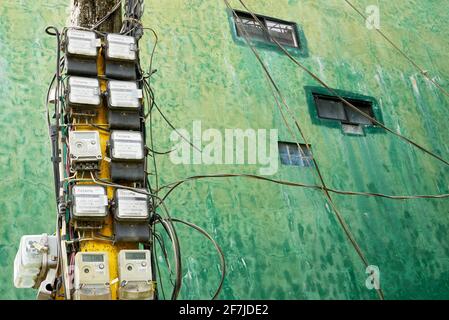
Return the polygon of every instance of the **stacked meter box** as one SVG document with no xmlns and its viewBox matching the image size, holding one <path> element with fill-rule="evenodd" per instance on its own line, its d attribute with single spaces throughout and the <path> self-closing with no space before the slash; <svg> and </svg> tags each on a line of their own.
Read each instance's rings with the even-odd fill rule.
<svg viewBox="0 0 449 320">
<path fill-rule="evenodd" d="M 105 39 L 105 58 L 106 62 L 105 71 L 107 78 L 123 80 L 130 80 L 137 81 L 136 63 L 138 55 L 137 54 L 137 45 L 136 40 L 134 37 L 117 34 L 108 34 Z"/>
<path fill-rule="evenodd" d="M 125 189 L 117 189 L 114 196 L 113 215 L 114 213 L 114 240 L 117 242 L 148 242 L 150 237 L 149 230 L 149 216 L 150 202 L 149 197 L 145 194 L 132 191 Z M 145 192 L 145 189 L 140 191 Z"/>
<path fill-rule="evenodd" d="M 94 32 L 70 28 L 65 33 L 64 49 L 66 54 L 66 67 L 68 75 L 95 77 L 97 76 L 97 62 L 98 50 L 101 45 L 101 39 L 97 38 L 97 34 Z"/>
<path fill-rule="evenodd" d="M 75 257 L 74 272 L 74 286 L 75 292 L 74 296 L 75 300 L 111 300 L 111 286 L 110 281 L 109 258 L 107 252 L 78 252 Z M 149 300 L 154 298 L 154 289 L 152 276 L 151 257 L 151 252 L 148 250 L 121 250 L 118 257 L 119 283 L 119 299 L 124 300 Z"/>
<path fill-rule="evenodd" d="M 112 182 L 128 182 L 143 183 L 145 180 L 145 152 L 143 134 L 139 131 L 114 130 L 111 133 L 109 144 L 109 153 L 111 161 L 110 168 Z"/>
<path fill-rule="evenodd" d="M 108 117 L 110 128 L 112 129 L 141 130 L 141 116 L 142 108 L 141 104 L 142 94 L 142 90 L 138 88 L 137 82 L 128 81 L 108 80 L 107 93 Z"/>
</svg>

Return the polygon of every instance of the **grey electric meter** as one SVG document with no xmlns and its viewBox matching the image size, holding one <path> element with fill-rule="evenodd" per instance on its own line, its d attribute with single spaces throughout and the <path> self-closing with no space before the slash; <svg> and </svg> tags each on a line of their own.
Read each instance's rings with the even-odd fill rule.
<svg viewBox="0 0 449 320">
<path fill-rule="evenodd" d="M 134 37 L 117 34 L 108 34 L 106 37 L 106 59 L 115 60 L 131 61 L 135 61 L 137 56 L 137 49 L 136 40 Z"/>
<path fill-rule="evenodd" d="M 131 191 L 124 189 L 117 189 L 115 197 L 115 219 L 123 221 L 137 221 L 146 220 L 149 218 L 148 207 L 148 203 L 149 199 L 147 195 Z"/>
<path fill-rule="evenodd" d="M 109 108 L 114 109 L 122 109 L 135 110 L 139 109 L 140 105 L 140 100 L 142 97 L 142 90 L 138 89 L 136 82 L 110 80 L 108 83 L 108 104 Z"/>
<path fill-rule="evenodd" d="M 151 259 L 151 252 L 148 250 L 120 250 L 118 259 L 119 269 L 119 279 L 120 283 L 119 292 L 119 300 L 150 300 L 154 298 L 154 288 L 152 280 Z"/>
<path fill-rule="evenodd" d="M 95 108 L 99 107 L 101 102 L 101 93 L 99 80 L 95 78 L 79 77 L 75 76 L 71 76 L 68 80 L 67 91 L 68 95 L 67 99 L 70 107 L 74 107 Z"/>
<path fill-rule="evenodd" d="M 95 32 L 82 30 L 69 29 L 66 34 L 66 53 L 70 55 L 82 56 L 87 57 L 96 57 L 98 53 L 98 49 L 101 45 L 101 39 L 98 39 Z"/>
<path fill-rule="evenodd" d="M 69 131 L 69 141 L 70 159 L 72 167 L 72 170 L 93 170 L 98 169 L 102 156 L 99 132 L 97 131 Z"/>
<path fill-rule="evenodd" d="M 144 158 L 144 151 L 143 140 L 141 132 L 131 131 L 117 131 L 112 132 L 111 136 L 110 145 L 110 155 L 112 160 L 129 161 L 142 161 Z"/>
<path fill-rule="evenodd" d="M 77 185 L 72 188 L 72 215 L 74 219 L 79 220 L 101 220 L 105 219 L 108 213 L 107 209 L 108 205 L 108 198 L 106 194 L 105 188 L 101 186 L 89 185 Z"/>
<path fill-rule="evenodd" d="M 75 257 L 74 276 L 74 284 L 75 292 L 74 296 L 75 300 L 110 300 L 111 298 L 109 267 L 108 256 L 106 252 L 78 252 Z"/>
</svg>

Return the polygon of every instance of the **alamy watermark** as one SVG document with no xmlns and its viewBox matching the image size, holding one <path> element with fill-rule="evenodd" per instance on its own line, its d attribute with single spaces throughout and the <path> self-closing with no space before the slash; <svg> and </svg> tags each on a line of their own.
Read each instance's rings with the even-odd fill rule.
<svg viewBox="0 0 449 320">
<path fill-rule="evenodd" d="M 366 27 L 370 30 L 376 29 L 379 30 L 381 26 L 380 11 L 379 7 L 376 5 L 369 5 L 371 6 L 367 6 L 365 11 L 367 15 L 366 23 Z"/>
<path fill-rule="evenodd" d="M 267 176 L 275 175 L 278 170 L 279 161 L 278 142 L 278 129 L 226 129 L 222 131 L 212 128 L 203 130 L 201 121 L 193 121 L 191 133 L 186 129 L 178 129 L 173 131 L 170 136 L 171 143 L 175 143 L 174 150 L 170 154 L 170 158 L 173 164 L 193 165 L 260 165 L 259 174 Z"/>
<path fill-rule="evenodd" d="M 370 290 L 380 290 L 380 270 L 378 266 L 372 265 L 367 267 L 365 272 L 369 275 L 365 282 L 366 287 Z"/>
</svg>

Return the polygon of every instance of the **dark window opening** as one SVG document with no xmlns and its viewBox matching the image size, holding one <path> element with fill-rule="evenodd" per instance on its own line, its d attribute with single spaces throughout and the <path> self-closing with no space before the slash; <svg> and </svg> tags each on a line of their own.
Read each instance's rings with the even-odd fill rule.
<svg viewBox="0 0 449 320">
<path fill-rule="evenodd" d="M 260 20 L 261 24 L 249 13 L 237 11 L 236 13 L 238 18 L 234 17 L 238 36 L 243 37 L 248 36 L 253 39 L 270 43 L 274 43 L 274 39 L 282 45 L 298 48 L 301 46 L 298 38 L 297 27 L 296 23 L 276 19 L 259 15 L 254 15 Z"/>
<path fill-rule="evenodd" d="M 299 149 L 298 144 L 294 143 L 284 142 L 279 142 L 278 145 L 280 158 L 283 165 L 295 166 L 306 167 L 312 167 L 313 165 L 312 155 L 307 145 L 303 144 L 299 144 Z"/>
<path fill-rule="evenodd" d="M 344 124 L 355 125 L 373 125 L 373 122 L 368 118 L 355 110 L 336 97 L 317 94 L 314 94 L 315 103 L 319 117 L 324 119 L 337 120 Z M 375 118 L 373 107 L 372 101 L 344 98 L 359 110 L 364 113 L 373 118 Z"/>
</svg>

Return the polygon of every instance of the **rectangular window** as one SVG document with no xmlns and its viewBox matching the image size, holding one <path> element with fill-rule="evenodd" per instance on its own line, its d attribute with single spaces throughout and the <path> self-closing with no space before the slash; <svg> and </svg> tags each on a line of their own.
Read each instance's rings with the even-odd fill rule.
<svg viewBox="0 0 449 320">
<path fill-rule="evenodd" d="M 282 45 L 298 48 L 300 47 L 296 23 L 276 19 L 259 15 L 254 15 L 260 20 L 261 24 L 249 13 L 238 11 L 236 11 L 238 18 L 234 17 L 238 36 L 243 37 L 247 36 L 253 39 L 270 43 L 274 43 L 274 39 Z"/>
<path fill-rule="evenodd" d="M 340 122 L 344 124 L 355 125 L 373 125 L 372 121 L 368 118 L 347 105 L 337 97 L 318 94 L 313 94 L 319 118 L 341 121 Z M 375 118 L 373 111 L 373 106 L 371 101 L 359 100 L 358 99 L 344 98 L 359 110 L 371 117 Z"/>
<path fill-rule="evenodd" d="M 299 144 L 300 148 L 298 148 L 298 144 L 294 143 L 284 142 L 279 142 L 278 145 L 280 158 L 283 165 L 295 166 L 306 167 L 311 167 L 313 164 L 312 157 L 311 153 L 305 144 Z"/>
</svg>

